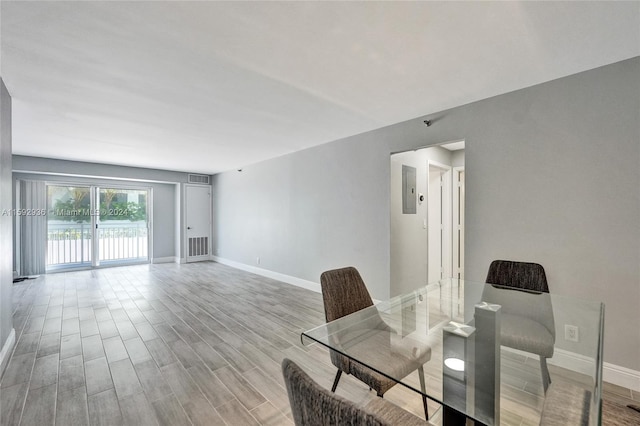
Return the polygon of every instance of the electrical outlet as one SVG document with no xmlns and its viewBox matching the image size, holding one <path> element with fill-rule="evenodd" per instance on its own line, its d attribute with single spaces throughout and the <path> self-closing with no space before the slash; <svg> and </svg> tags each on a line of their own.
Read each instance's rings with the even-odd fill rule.
<svg viewBox="0 0 640 426">
<path fill-rule="evenodd" d="M 575 342 L 579 342 L 579 330 L 578 326 L 565 324 L 565 340 Z"/>
</svg>

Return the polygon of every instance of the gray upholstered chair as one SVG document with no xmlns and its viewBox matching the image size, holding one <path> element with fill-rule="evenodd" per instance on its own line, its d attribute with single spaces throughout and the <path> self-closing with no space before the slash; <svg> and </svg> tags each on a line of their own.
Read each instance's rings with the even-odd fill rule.
<svg viewBox="0 0 640 426">
<path fill-rule="evenodd" d="M 394 405 L 378 397 L 365 406 L 360 406 L 327 390 L 320 386 L 305 373 L 299 366 L 285 357 L 282 362 L 282 369 L 292 412 L 294 420 L 296 426 L 351 425 L 373 426 L 396 425 L 410 426 L 429 425 L 429 423 Z"/>
<path fill-rule="evenodd" d="M 521 262 L 502 260 L 494 260 L 490 266 L 485 282 L 528 292 L 526 297 L 521 293 L 497 287 L 487 286 L 483 294 L 483 301 L 494 303 L 502 305 L 501 334 L 501 344 L 505 346 L 539 355 L 543 386 L 546 393 L 551 381 L 546 359 L 553 357 L 555 341 L 555 326 L 552 306 L 545 272 L 543 267 L 537 263 Z"/>
<path fill-rule="evenodd" d="M 323 272 L 321 276 L 321 285 L 325 311 L 326 321 L 330 322 L 368 307 L 373 306 L 373 302 L 359 273 L 353 266 Z M 338 368 L 331 391 L 335 393 L 342 372 L 352 375 L 374 389 L 379 397 L 383 396 L 396 382 L 335 351 L 330 351 L 330 356 L 333 364 Z M 392 357 L 385 360 L 385 367 L 394 373 L 394 377 L 403 377 L 417 370 L 423 395 L 426 391 L 423 364 L 430 360 L 431 354 L 431 348 L 425 345 L 418 347 L 412 347 L 407 351 L 400 351 Z M 376 335 L 370 333 L 370 338 L 359 343 L 358 351 L 373 353 L 380 352 L 381 345 L 389 344 L 389 335 L 395 332 L 378 316 L 367 319 L 366 325 L 367 329 L 381 331 Z M 426 396 L 422 395 L 423 403 L 426 419 L 429 419 Z"/>
</svg>

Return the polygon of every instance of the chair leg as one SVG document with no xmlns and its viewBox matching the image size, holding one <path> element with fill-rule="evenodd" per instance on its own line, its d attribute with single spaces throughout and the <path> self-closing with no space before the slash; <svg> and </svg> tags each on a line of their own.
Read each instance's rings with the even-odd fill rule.
<svg viewBox="0 0 640 426">
<path fill-rule="evenodd" d="M 551 381 L 550 375 L 547 364 L 546 359 L 546 357 L 540 356 L 540 364 L 542 376 L 544 390 L 545 394 L 547 390 Z"/>
<path fill-rule="evenodd" d="M 418 368 L 419 377 L 422 394 L 423 406 L 424 407 L 425 417 L 427 421 L 429 420 L 429 416 L 427 403 L 427 399 L 425 395 L 426 393 L 426 388 L 423 365 Z"/>
<path fill-rule="evenodd" d="M 338 369 L 335 377 L 333 385 L 331 391 L 334 392 L 335 392 L 336 389 L 342 373 L 342 370 Z"/>
</svg>

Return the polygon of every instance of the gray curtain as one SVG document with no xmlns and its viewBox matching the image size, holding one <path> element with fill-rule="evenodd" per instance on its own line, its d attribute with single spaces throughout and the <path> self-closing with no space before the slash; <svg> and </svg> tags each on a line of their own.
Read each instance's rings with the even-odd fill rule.
<svg viewBox="0 0 640 426">
<path fill-rule="evenodd" d="M 45 273 L 46 269 L 47 220 L 46 214 L 27 214 L 20 216 L 20 246 L 21 260 L 20 271 L 21 275 L 35 275 Z M 20 199 L 21 209 L 26 209 L 26 212 L 41 212 L 46 211 L 46 186 L 44 181 L 38 181 L 22 180 L 20 183 Z"/>
</svg>

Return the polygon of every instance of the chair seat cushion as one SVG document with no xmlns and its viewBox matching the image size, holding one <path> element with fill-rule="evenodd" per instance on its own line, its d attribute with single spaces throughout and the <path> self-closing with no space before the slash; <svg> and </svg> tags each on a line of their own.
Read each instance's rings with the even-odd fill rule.
<svg viewBox="0 0 640 426">
<path fill-rule="evenodd" d="M 391 425 L 414 426 L 421 426 L 430 425 L 432 424 L 395 405 L 381 398 L 375 398 L 364 406 L 364 409 L 382 419 Z"/>
<path fill-rule="evenodd" d="M 553 356 L 555 339 L 549 330 L 540 323 L 528 318 L 513 314 L 503 313 L 501 317 L 501 344 L 516 349 L 532 353 L 548 358 Z"/>
</svg>

